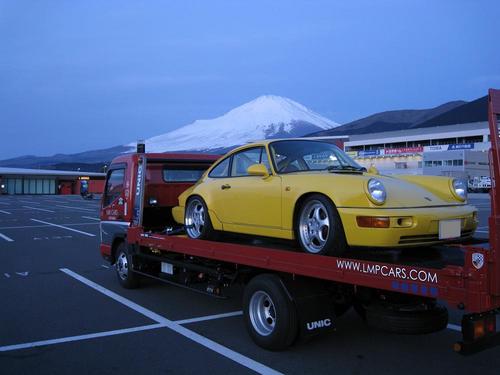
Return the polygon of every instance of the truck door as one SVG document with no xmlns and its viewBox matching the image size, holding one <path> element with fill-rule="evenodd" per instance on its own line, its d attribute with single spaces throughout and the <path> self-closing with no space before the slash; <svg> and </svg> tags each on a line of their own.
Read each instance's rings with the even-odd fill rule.
<svg viewBox="0 0 500 375">
<path fill-rule="evenodd" d="M 101 244 L 111 246 L 114 239 L 117 235 L 124 235 L 130 223 L 126 221 L 127 209 L 124 185 L 126 169 L 126 163 L 111 166 L 107 174 L 105 190 L 102 198 L 101 221 Z"/>
</svg>

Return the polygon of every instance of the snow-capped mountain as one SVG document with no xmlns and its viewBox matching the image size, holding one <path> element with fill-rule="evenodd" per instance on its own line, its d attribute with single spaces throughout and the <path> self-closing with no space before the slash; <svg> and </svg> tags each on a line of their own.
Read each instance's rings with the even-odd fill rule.
<svg viewBox="0 0 500 375">
<path fill-rule="evenodd" d="M 228 112 L 222 116 L 207 120 L 199 120 L 175 130 L 146 140 L 146 152 L 152 152 L 202 150 L 208 150 L 223 149 L 262 139 L 298 137 L 318 131 L 330 129 L 340 125 L 310 110 L 304 106 L 288 98 L 270 95 L 259 97 Z M 135 142 L 127 145 L 129 147 L 135 147 Z"/>
</svg>

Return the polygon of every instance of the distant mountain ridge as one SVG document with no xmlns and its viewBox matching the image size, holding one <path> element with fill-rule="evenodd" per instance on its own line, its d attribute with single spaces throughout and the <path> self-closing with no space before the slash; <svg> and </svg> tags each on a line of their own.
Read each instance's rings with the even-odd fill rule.
<svg viewBox="0 0 500 375">
<path fill-rule="evenodd" d="M 462 101 L 452 101 L 430 109 L 412 110 L 399 110 L 380 112 L 335 128 L 330 130 L 322 131 L 310 134 L 307 136 L 329 136 L 344 135 L 367 134 L 399 130 L 440 126 L 487 121 L 487 95 L 470 102 Z"/>
<path fill-rule="evenodd" d="M 182 151 L 194 150 L 215 153 L 224 153 L 230 148 L 255 140 L 292 137 L 365 134 L 396 130 L 431 127 L 483 121 L 487 121 L 487 97 L 482 97 L 470 102 L 460 101 L 453 101 L 430 109 L 385 111 L 342 125 L 326 118 L 308 109 L 304 106 L 290 99 L 269 95 L 260 97 L 230 111 L 224 115 L 210 120 L 199 120 L 171 132 L 146 140 L 147 152 Z M 117 156 L 135 150 L 135 142 L 126 145 L 68 155 L 62 153 L 47 157 L 25 156 L 0 161 L 0 166 L 7 167 L 56 169 L 73 168 L 88 171 L 94 171 Z"/>
</svg>

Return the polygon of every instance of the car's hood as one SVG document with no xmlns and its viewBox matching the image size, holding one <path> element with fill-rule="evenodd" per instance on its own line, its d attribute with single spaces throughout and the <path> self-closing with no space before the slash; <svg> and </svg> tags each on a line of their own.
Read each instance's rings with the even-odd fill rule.
<svg viewBox="0 0 500 375">
<path fill-rule="evenodd" d="M 293 188 L 321 192 L 329 195 L 338 207 L 366 207 L 399 208 L 444 206 L 464 204 L 455 198 L 449 186 L 450 179 L 445 177 L 426 178 L 425 184 L 420 184 L 417 180 L 411 181 L 396 177 L 371 174 L 367 173 L 333 173 L 320 171 L 322 172 L 303 172 L 284 174 L 280 175 L 284 184 Z M 382 205 L 375 205 L 367 196 L 367 187 L 368 181 L 373 178 L 382 182 L 387 192 L 386 202 Z M 428 188 L 433 185 L 438 187 Z"/>
</svg>

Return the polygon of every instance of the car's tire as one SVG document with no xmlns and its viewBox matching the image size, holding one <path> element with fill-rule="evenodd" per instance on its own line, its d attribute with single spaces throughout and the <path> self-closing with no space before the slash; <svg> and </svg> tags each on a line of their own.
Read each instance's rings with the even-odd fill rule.
<svg viewBox="0 0 500 375">
<path fill-rule="evenodd" d="M 344 231 L 339 214 L 331 201 L 321 194 L 314 194 L 309 196 L 303 201 L 298 210 L 295 220 L 295 235 L 303 251 L 312 254 L 339 256 L 343 254 L 348 248 Z"/>
<path fill-rule="evenodd" d="M 438 305 L 430 306 L 425 310 L 408 310 L 396 309 L 392 306 L 381 304 L 368 305 L 365 311 L 367 324 L 372 327 L 388 332 L 402 334 L 423 334 L 436 332 L 446 328 L 448 321 L 448 312 L 445 307 Z"/>
<path fill-rule="evenodd" d="M 121 242 L 118 246 L 116 251 L 116 255 L 115 268 L 117 277 L 119 282 L 124 288 L 129 289 L 133 289 L 139 287 L 139 275 L 132 271 L 132 261 L 127 246 L 125 242 Z"/>
<path fill-rule="evenodd" d="M 278 276 L 270 274 L 262 274 L 253 278 L 246 287 L 244 292 L 243 301 L 244 320 L 249 334 L 254 342 L 259 346 L 268 350 L 283 350 L 291 346 L 297 337 L 298 333 L 298 320 L 296 308 L 290 299 L 281 281 Z"/>
<path fill-rule="evenodd" d="M 212 239 L 214 236 L 214 232 L 206 204 L 202 198 L 198 196 L 194 196 L 189 198 L 186 204 L 184 219 L 186 233 L 190 238 L 197 239 Z"/>
</svg>

